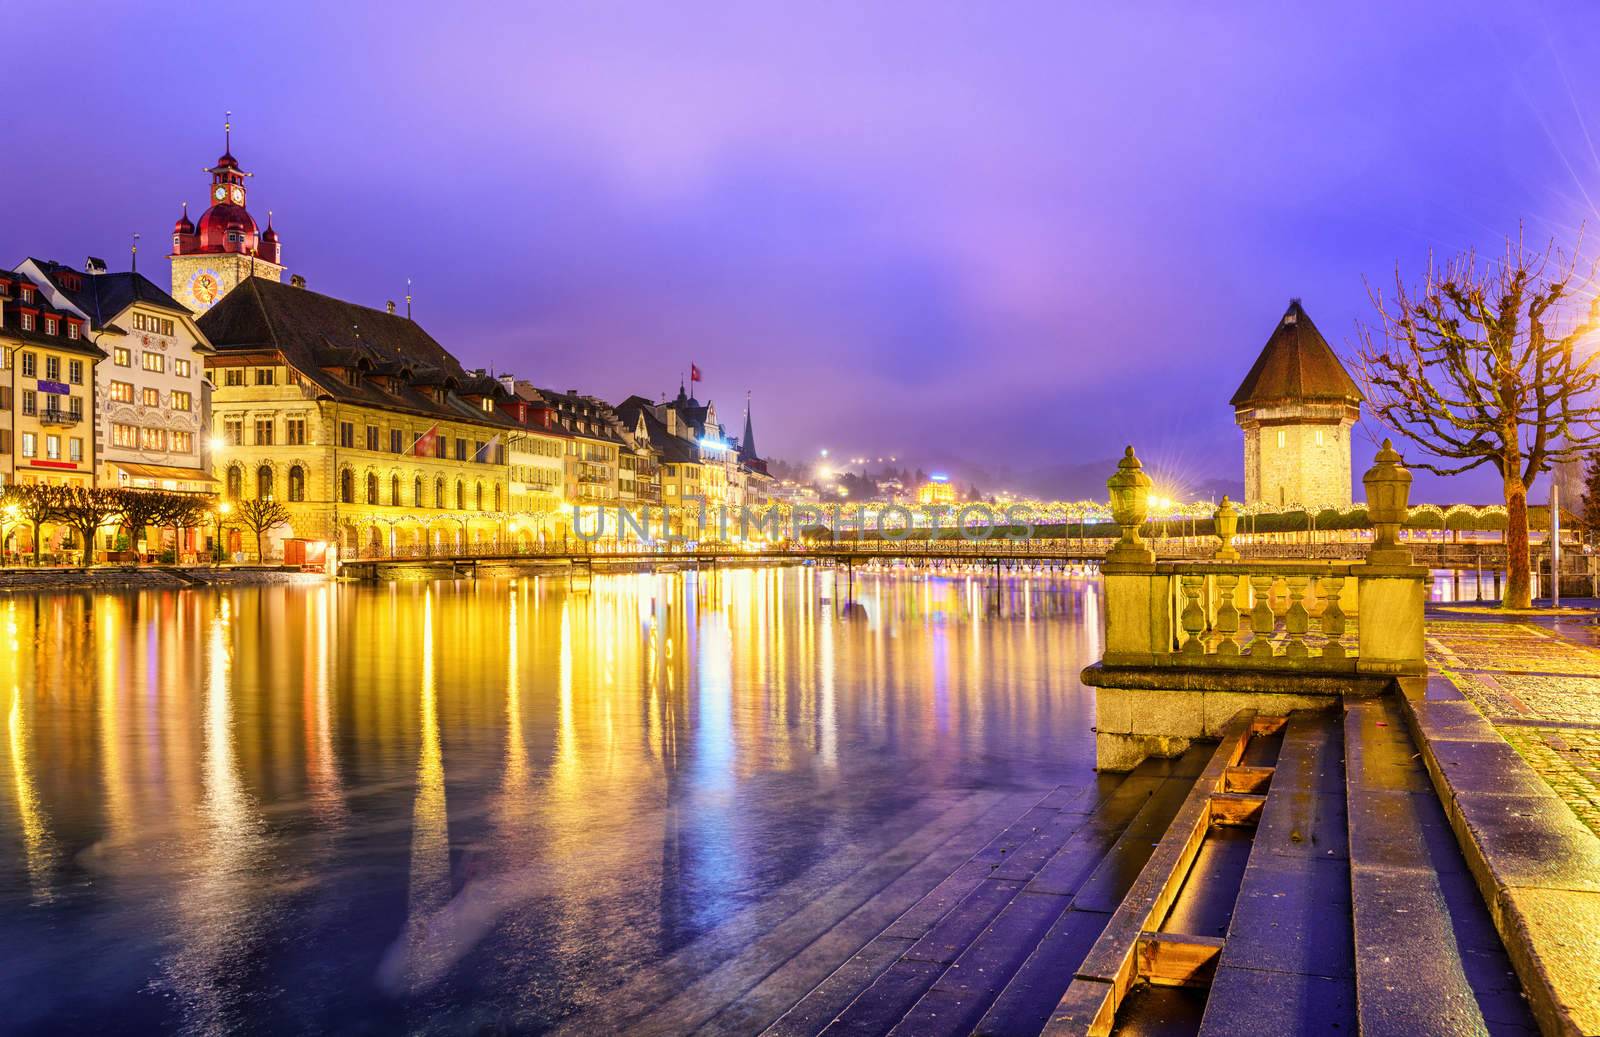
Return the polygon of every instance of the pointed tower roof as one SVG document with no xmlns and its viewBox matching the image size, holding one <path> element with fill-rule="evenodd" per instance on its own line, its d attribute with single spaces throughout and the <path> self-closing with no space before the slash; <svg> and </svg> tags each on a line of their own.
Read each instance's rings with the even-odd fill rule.
<svg viewBox="0 0 1600 1037">
<path fill-rule="evenodd" d="M 1230 401 L 1233 406 L 1240 407 L 1271 401 L 1291 401 L 1312 399 L 1362 401 L 1363 397 L 1358 387 L 1304 310 L 1299 299 L 1292 299 L 1282 318 L 1247 375 Z"/>
<path fill-rule="evenodd" d="M 759 458 L 755 446 L 750 402 L 747 398 L 744 427 L 739 446 L 738 456 L 741 461 L 747 461 Z"/>
</svg>

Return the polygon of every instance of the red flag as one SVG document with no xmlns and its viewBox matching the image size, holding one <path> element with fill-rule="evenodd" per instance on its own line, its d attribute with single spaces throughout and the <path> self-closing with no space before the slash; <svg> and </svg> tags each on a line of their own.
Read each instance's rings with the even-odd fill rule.
<svg viewBox="0 0 1600 1037">
<path fill-rule="evenodd" d="M 432 457 L 436 455 L 438 438 L 437 433 L 438 425 L 436 424 L 416 438 L 407 453 L 420 457 Z"/>
<path fill-rule="evenodd" d="M 702 380 L 700 370 L 697 365 L 691 362 L 690 377 L 690 382 L 698 382 Z"/>
</svg>

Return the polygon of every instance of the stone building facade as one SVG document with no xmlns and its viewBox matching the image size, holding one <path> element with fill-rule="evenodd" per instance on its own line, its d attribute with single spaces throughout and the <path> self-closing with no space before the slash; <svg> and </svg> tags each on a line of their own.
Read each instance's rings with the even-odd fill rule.
<svg viewBox="0 0 1600 1037">
<path fill-rule="evenodd" d="M 1245 441 L 1245 503 L 1270 508 L 1347 509 L 1352 505 L 1351 429 L 1360 416 L 1361 392 L 1296 298 L 1291 303 L 1231 402 Z"/>
<path fill-rule="evenodd" d="M 274 542 L 291 537 L 338 543 L 345 554 L 502 543 L 509 537 L 508 438 L 520 425 L 502 409 L 511 397 L 497 379 L 463 370 L 459 362 L 412 319 L 355 304 L 266 278 L 249 278 L 200 318 L 199 326 L 216 350 L 209 363 L 214 384 L 213 429 L 221 438 L 213 464 L 229 500 L 270 496 L 288 505 L 291 525 L 273 532 Z"/>
<path fill-rule="evenodd" d="M 105 355 L 92 343 L 86 320 L 80 313 L 57 302 L 49 284 L 24 273 L 0 271 L 0 374 L 4 379 L 4 391 L 0 393 L 0 453 L 10 480 L 22 485 L 45 484 L 91 487 L 95 483 L 94 424 L 95 404 L 94 367 Z"/>
<path fill-rule="evenodd" d="M 212 352 L 188 310 L 138 272 L 109 272 L 102 261 L 91 258 L 82 272 L 52 262 L 30 259 L 18 268 L 46 289 L 55 304 L 83 318 L 92 342 L 106 355 L 93 367 L 97 404 L 93 427 L 98 486 L 208 493 L 216 486 L 207 469 L 210 395 L 204 360 Z"/>
</svg>

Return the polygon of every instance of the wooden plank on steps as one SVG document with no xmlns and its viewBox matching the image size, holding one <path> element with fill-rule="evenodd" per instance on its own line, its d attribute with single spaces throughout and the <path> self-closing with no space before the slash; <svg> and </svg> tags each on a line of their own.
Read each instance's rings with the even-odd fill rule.
<svg viewBox="0 0 1600 1037">
<path fill-rule="evenodd" d="M 1231 826 L 1253 826 L 1257 824 L 1267 799 L 1266 795 L 1222 792 L 1212 796 L 1210 802 L 1210 820 L 1212 824 Z"/>
<path fill-rule="evenodd" d="M 1209 987 L 1224 942 L 1221 938 L 1148 931 L 1140 935 L 1137 951 L 1137 973 L 1153 985 Z"/>
<path fill-rule="evenodd" d="M 1249 793 L 1253 794 L 1266 792 L 1275 771 L 1275 767 L 1238 765 L 1226 770 L 1224 791 L 1232 793 Z"/>
<path fill-rule="evenodd" d="M 1227 723 L 1217 748 L 1159 843 L 1086 958 L 1043 1033 L 1063 1037 L 1068 1034 L 1109 1034 L 1118 1007 L 1137 977 L 1136 953 L 1143 933 L 1159 929 L 1186 878 L 1211 821 L 1210 800 L 1224 788 L 1228 768 L 1238 764 L 1252 735 L 1262 726 L 1254 710 L 1241 710 Z"/>
<path fill-rule="evenodd" d="M 1336 735 L 1342 718 L 1330 710 L 1292 712 L 1285 728 L 1276 770 L 1239 891 L 1199 1031 L 1204 1036 L 1313 1032 L 1356 1033 L 1352 941 L 1350 936 L 1349 871 L 1342 845 L 1320 846 L 1316 855 L 1283 853 L 1263 836 L 1270 823 L 1297 802 L 1315 794 L 1322 776 L 1317 767 L 1286 766 L 1290 761 L 1319 759 L 1332 730 Z"/>
</svg>

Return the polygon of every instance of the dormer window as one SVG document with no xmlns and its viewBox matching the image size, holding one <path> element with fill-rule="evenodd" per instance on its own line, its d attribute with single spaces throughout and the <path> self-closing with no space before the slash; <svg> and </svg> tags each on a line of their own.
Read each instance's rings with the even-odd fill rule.
<svg viewBox="0 0 1600 1037">
<path fill-rule="evenodd" d="M 51 317 L 45 317 L 45 333 L 51 335 L 58 335 L 59 322 L 57 318 Z"/>
<path fill-rule="evenodd" d="M 76 340 L 80 338 L 80 327 L 78 323 L 69 321 L 67 328 L 67 334 L 69 339 Z"/>
<path fill-rule="evenodd" d="M 21 330 L 30 332 L 34 330 L 36 325 L 36 319 L 34 314 L 24 312 L 20 314 Z"/>
<path fill-rule="evenodd" d="M 493 399 L 485 398 L 481 402 L 482 409 L 487 413 L 492 413 L 494 409 Z"/>
<path fill-rule="evenodd" d="M 23 285 L 21 288 L 21 302 L 30 303 L 34 301 L 34 288 L 30 285 Z"/>
</svg>

